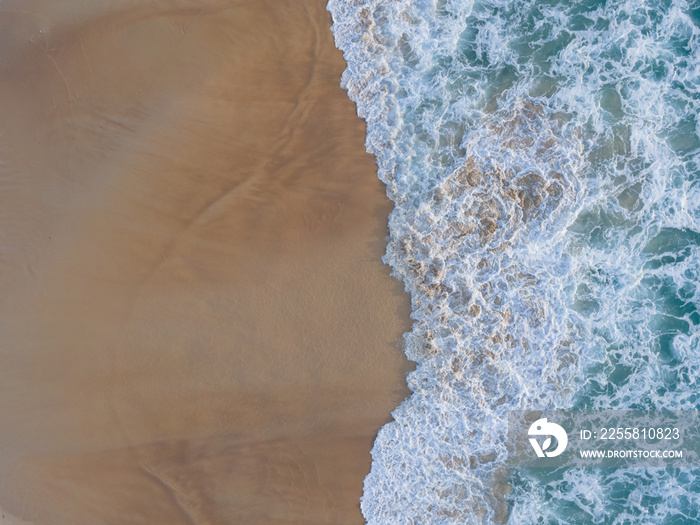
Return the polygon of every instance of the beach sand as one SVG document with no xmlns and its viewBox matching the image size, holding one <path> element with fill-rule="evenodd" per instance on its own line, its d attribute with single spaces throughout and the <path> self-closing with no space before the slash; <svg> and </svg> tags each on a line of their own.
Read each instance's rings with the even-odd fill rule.
<svg viewBox="0 0 700 525">
<path fill-rule="evenodd" d="M 382 262 L 389 205 L 372 157 L 364 152 L 364 124 L 339 84 L 344 62 L 333 44 L 325 0 L 185 1 L 3 0 L 0 4 L 0 346 L 0 508 L 36 525 L 129 524 L 363 523 L 358 504 L 375 434 L 406 395 L 405 375 L 411 367 L 400 349 L 401 334 L 409 329 L 410 300 Z"/>
</svg>

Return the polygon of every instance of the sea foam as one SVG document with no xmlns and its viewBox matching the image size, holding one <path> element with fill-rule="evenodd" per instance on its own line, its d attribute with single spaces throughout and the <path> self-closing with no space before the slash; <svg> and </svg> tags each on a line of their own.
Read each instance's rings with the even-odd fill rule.
<svg viewBox="0 0 700 525">
<path fill-rule="evenodd" d="M 389 219 L 390 238 L 385 259 L 411 295 L 413 328 L 405 337 L 405 354 L 418 365 L 407 381 L 413 393 L 393 414 L 394 421 L 380 429 L 361 505 L 368 523 L 595 523 L 670 522 L 699 515 L 700 498 L 696 471 L 651 473 L 647 469 L 607 472 L 581 470 L 545 475 L 510 471 L 505 467 L 507 414 L 511 409 L 582 408 L 698 408 L 700 362 L 698 296 L 700 221 L 698 108 L 700 80 L 698 11 L 683 2 L 482 2 L 462 0 L 330 0 L 334 37 L 348 64 L 341 81 L 367 125 L 367 150 L 376 156 L 379 174 L 395 207 Z"/>
</svg>

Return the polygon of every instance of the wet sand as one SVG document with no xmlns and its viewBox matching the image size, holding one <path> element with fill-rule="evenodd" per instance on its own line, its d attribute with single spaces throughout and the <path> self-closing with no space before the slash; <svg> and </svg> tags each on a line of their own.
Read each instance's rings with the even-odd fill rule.
<svg viewBox="0 0 700 525">
<path fill-rule="evenodd" d="M 4 512 L 42 525 L 127 524 L 363 523 L 359 503 L 374 436 L 406 394 L 405 375 L 410 367 L 399 348 L 401 333 L 409 329 L 409 300 L 382 262 L 389 206 L 372 158 L 364 152 L 364 126 L 338 82 L 345 63 L 333 44 L 325 1 L 48 1 L 4 0 L 0 5 L 0 340 L 0 505 Z"/>
</svg>

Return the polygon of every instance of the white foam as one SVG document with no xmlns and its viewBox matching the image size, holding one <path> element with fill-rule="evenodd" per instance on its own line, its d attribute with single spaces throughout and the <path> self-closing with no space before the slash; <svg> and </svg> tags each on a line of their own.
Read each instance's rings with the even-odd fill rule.
<svg viewBox="0 0 700 525">
<path fill-rule="evenodd" d="M 642 406 L 679 409 L 697 407 L 700 363 L 696 281 L 699 273 L 700 205 L 696 173 L 700 165 L 697 115 L 700 96 L 700 61 L 696 52 L 699 31 L 687 15 L 684 1 L 662 8 L 631 0 L 593 9 L 509 2 L 330 0 L 334 36 L 349 65 L 341 80 L 368 125 L 367 149 L 377 157 L 380 175 L 395 206 L 389 221 L 391 237 L 385 258 L 412 296 L 414 327 L 406 337 L 406 355 L 419 364 L 408 379 L 413 395 L 393 413 L 395 421 L 382 428 L 374 445 L 372 471 L 365 481 L 362 510 L 369 523 L 487 523 L 502 515 L 506 420 L 508 409 L 566 407 L 576 403 L 602 408 Z M 602 513 L 605 489 L 589 494 L 591 478 L 581 477 L 570 493 L 548 486 L 542 497 L 572 501 L 596 520 Z M 548 515 L 542 504 L 514 498 L 512 522 Z"/>
</svg>

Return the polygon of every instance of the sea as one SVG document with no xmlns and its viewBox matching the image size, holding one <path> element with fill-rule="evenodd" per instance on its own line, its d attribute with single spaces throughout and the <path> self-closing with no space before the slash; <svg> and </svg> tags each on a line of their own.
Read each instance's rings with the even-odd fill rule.
<svg viewBox="0 0 700 525">
<path fill-rule="evenodd" d="M 389 219 L 390 236 L 384 259 L 411 295 L 413 327 L 405 336 L 405 353 L 417 366 L 407 379 L 412 394 L 393 413 L 393 420 L 378 432 L 360 506 L 369 524 L 700 524 L 700 469 L 649 468 L 528 470 L 507 468 L 508 411 L 562 409 L 649 409 L 694 410 L 700 408 L 700 120 L 700 2 L 641 0 L 600 1 L 362 0 L 329 0 L 333 35 L 348 64 L 341 81 L 367 125 L 366 149 L 373 155 L 394 208 Z"/>
</svg>

